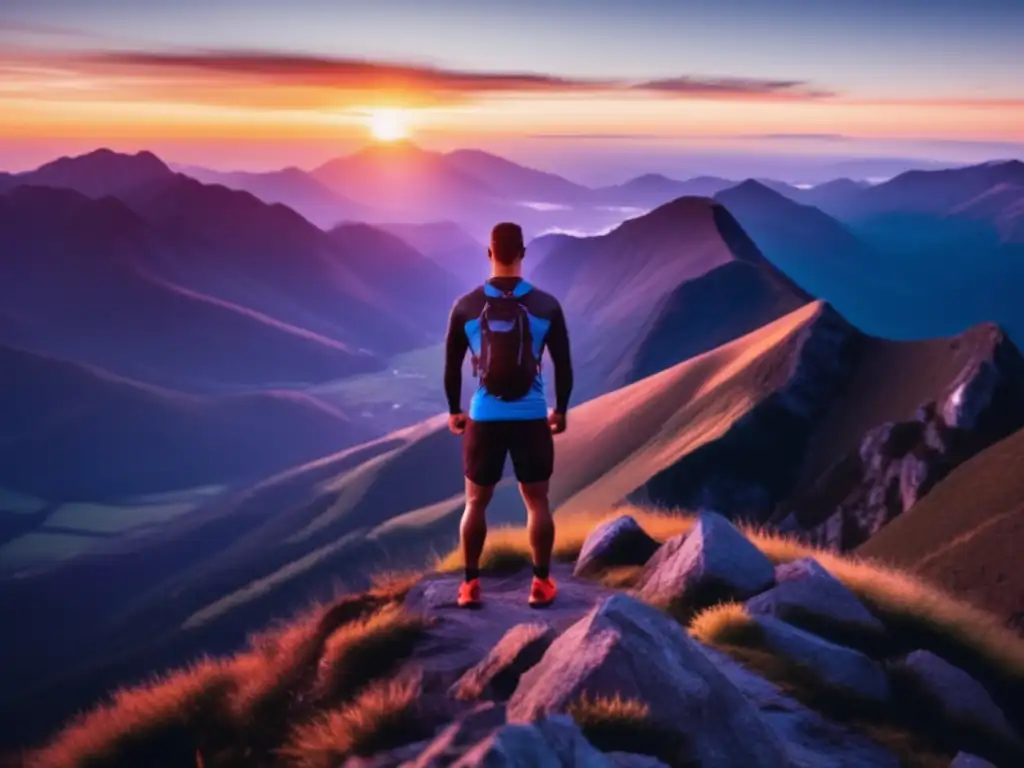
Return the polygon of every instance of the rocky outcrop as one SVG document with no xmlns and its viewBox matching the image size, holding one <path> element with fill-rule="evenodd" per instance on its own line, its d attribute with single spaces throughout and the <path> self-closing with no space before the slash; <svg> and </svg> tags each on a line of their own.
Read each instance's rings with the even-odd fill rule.
<svg viewBox="0 0 1024 768">
<path fill-rule="evenodd" d="M 748 598 L 771 587 L 776 579 L 772 563 L 738 530 L 722 516 L 712 512 L 703 512 L 699 517 L 691 531 L 673 538 L 666 542 L 649 561 L 638 585 L 640 598 L 657 606 L 668 608 L 678 615 L 685 616 L 720 601 Z"/>
<path fill-rule="evenodd" d="M 483 698 L 503 700 L 511 696 L 522 674 L 540 661 L 546 651 L 556 637 L 556 632 L 550 625 L 538 622 L 518 625 L 508 631 L 486 657 L 462 676 L 452 689 L 452 695 L 459 700 L 473 700 Z"/>
<path fill-rule="evenodd" d="M 680 626 L 655 608 L 621 594 L 603 600 L 593 611 L 563 633 L 548 650 L 541 662 L 523 676 L 507 707 L 509 722 L 528 723 L 550 714 L 563 712 L 584 696 L 591 699 L 619 697 L 647 704 L 653 724 L 681 735 L 689 751 L 679 759 L 693 759 L 704 765 L 785 766 L 784 748 L 751 705 L 705 655 L 698 644 L 684 633 Z"/>
<path fill-rule="evenodd" d="M 859 651 L 833 643 L 770 616 L 754 616 L 764 646 L 774 654 L 785 659 L 804 670 L 815 682 L 832 689 L 841 691 L 858 700 L 869 702 L 884 702 L 889 698 L 890 690 L 888 680 L 884 671 L 877 663 Z"/>
<path fill-rule="evenodd" d="M 994 701 L 986 689 L 971 676 L 930 651 L 917 650 L 907 656 L 900 665 L 901 669 L 926 696 L 931 699 L 949 721 L 971 725 L 1007 742 L 1020 746 L 1017 735 L 1002 710 Z"/>
<path fill-rule="evenodd" d="M 752 615 L 770 615 L 836 642 L 847 643 L 852 640 L 871 646 L 881 641 L 886 631 L 882 622 L 868 611 L 857 597 L 814 559 L 806 558 L 777 566 L 775 570 L 776 586 L 746 601 L 746 611 Z"/>
<path fill-rule="evenodd" d="M 620 566 L 645 565 L 658 548 L 660 544 L 647 534 L 632 516 L 625 515 L 603 523 L 593 530 L 586 539 L 577 560 L 573 574 L 576 578 L 594 576 L 609 567 Z"/>
<path fill-rule="evenodd" d="M 630 495 L 631 501 L 671 508 L 715 508 L 731 519 L 767 520 L 778 503 L 791 491 L 796 481 L 817 421 L 843 388 L 855 361 L 862 335 L 829 306 L 823 303 L 815 316 L 789 345 L 787 363 L 769 368 L 757 384 L 768 394 L 732 425 L 724 435 L 687 454 L 680 461 L 657 474 Z"/>
<path fill-rule="evenodd" d="M 889 521 L 910 509 L 957 465 L 1024 425 L 1024 358 L 1002 331 L 993 325 L 972 329 L 973 336 L 984 336 L 975 354 L 937 400 L 923 404 L 911 421 L 881 424 L 864 434 L 857 455 L 837 465 L 846 478 L 827 478 L 820 484 L 837 483 L 846 488 L 833 513 L 805 533 L 814 544 L 849 551 L 869 538 Z"/>
</svg>

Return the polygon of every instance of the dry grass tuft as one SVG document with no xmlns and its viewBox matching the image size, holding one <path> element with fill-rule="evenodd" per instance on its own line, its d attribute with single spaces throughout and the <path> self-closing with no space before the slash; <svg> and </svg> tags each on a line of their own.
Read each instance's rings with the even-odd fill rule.
<svg viewBox="0 0 1024 768">
<path fill-rule="evenodd" d="M 187 669 L 154 680 L 150 683 L 116 692 L 108 702 L 79 717 L 63 729 L 47 747 L 27 756 L 26 765 L 32 768 L 71 768 L 79 766 L 132 766 L 194 763 L 196 751 L 211 741 L 217 741 L 231 725 L 225 721 L 226 699 L 237 683 L 232 664 L 205 658 Z"/>
<path fill-rule="evenodd" d="M 619 697 L 609 698 L 594 698 L 583 696 L 569 706 L 568 713 L 576 722 L 588 740 L 601 751 L 608 752 L 615 751 L 651 755 L 676 768 L 689 768 L 698 764 L 689 757 L 686 741 L 681 733 L 666 728 L 652 720 L 649 706 L 644 702 Z"/>
<path fill-rule="evenodd" d="M 729 602 L 716 605 L 702 611 L 693 618 L 688 627 L 690 634 L 703 643 L 714 646 L 731 645 L 750 645 L 757 639 L 753 634 L 756 630 L 752 619 L 741 603 Z"/>
<path fill-rule="evenodd" d="M 296 618 L 251 638 L 250 648 L 232 658 L 220 660 L 205 659 L 187 669 L 175 671 L 148 684 L 116 692 L 111 700 L 68 724 L 45 748 L 28 757 L 27 765 L 34 768 L 93 766 L 135 768 L 142 765 L 195 765 L 198 758 L 210 765 L 236 765 L 272 762 L 271 757 L 287 737 L 293 723 L 308 720 L 318 708 L 351 701 L 373 681 L 388 675 L 408 656 L 427 625 L 423 618 L 404 613 L 396 601 L 407 591 L 411 576 L 382 582 L 365 595 L 343 597 L 328 605 L 314 606 Z"/>
<path fill-rule="evenodd" d="M 296 768 L 332 768 L 339 765 L 349 756 L 367 756 L 379 751 L 390 749 L 428 737 L 431 733 L 420 707 L 421 687 L 419 679 L 389 680 L 377 682 L 367 687 L 348 705 L 295 729 L 287 747 L 279 751 L 286 765 Z"/>
<path fill-rule="evenodd" d="M 348 624 L 335 631 L 326 641 L 313 693 L 316 700 L 327 705 L 342 703 L 355 697 L 365 685 L 393 672 L 400 661 L 409 656 L 429 625 L 426 618 L 405 612 L 399 605 L 389 605 L 366 619 Z"/>
</svg>

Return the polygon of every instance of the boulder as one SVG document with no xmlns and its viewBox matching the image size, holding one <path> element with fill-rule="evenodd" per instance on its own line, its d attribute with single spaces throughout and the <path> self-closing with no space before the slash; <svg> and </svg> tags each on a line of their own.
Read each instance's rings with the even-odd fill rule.
<svg viewBox="0 0 1024 768">
<path fill-rule="evenodd" d="M 453 768 L 614 768 L 614 763 L 586 740 L 579 728 L 567 715 L 555 715 L 530 724 L 511 724 L 503 726 L 469 750 L 455 762 L 451 764 Z"/>
<path fill-rule="evenodd" d="M 690 532 L 670 539 L 656 552 L 647 565 L 639 583 L 639 595 L 643 600 L 685 616 L 715 603 L 728 600 L 749 598 L 771 587 L 776 579 L 771 562 L 744 535 L 722 516 L 712 512 L 703 512 Z"/>
<path fill-rule="evenodd" d="M 582 697 L 593 699 L 622 697 L 647 703 L 653 724 L 679 734 L 689 753 L 679 759 L 693 759 L 702 765 L 742 765 L 751 768 L 784 766 L 786 762 L 782 745 L 745 698 L 675 621 L 651 606 L 621 593 L 607 598 L 555 640 L 539 664 L 524 674 L 508 704 L 508 721 L 527 724 L 552 713 L 564 712 Z"/>
<path fill-rule="evenodd" d="M 828 718 L 798 701 L 770 682 L 722 652 L 706 646 L 704 652 L 753 705 L 784 744 L 792 768 L 900 768 L 902 762 L 896 755 L 852 726 Z"/>
<path fill-rule="evenodd" d="M 760 615 L 752 618 L 759 629 L 764 646 L 773 653 L 797 665 L 818 683 L 844 692 L 850 696 L 867 702 L 883 702 L 889 698 L 890 691 L 887 677 L 882 667 L 861 652 L 831 642 L 768 615 Z"/>
<path fill-rule="evenodd" d="M 954 758 L 950 765 L 950 768 L 998 768 L 994 764 L 982 758 L 972 754 L 964 752 L 959 752 Z"/>
<path fill-rule="evenodd" d="M 507 632 L 485 658 L 465 673 L 452 688 L 451 692 L 454 697 L 461 700 L 473 700 L 484 698 L 503 700 L 511 696 L 522 674 L 540 661 L 546 651 L 556 637 L 554 628 L 545 623 L 535 622 L 516 625 Z"/>
<path fill-rule="evenodd" d="M 931 652 L 924 650 L 917 650 L 908 655 L 900 665 L 922 692 L 933 700 L 948 719 L 975 726 L 1011 743 L 1017 743 L 1017 737 L 1001 708 L 997 705 L 984 687 L 970 675 Z"/>
<path fill-rule="evenodd" d="M 632 516 L 624 515 L 604 523 L 593 530 L 587 537 L 577 560 L 573 575 L 577 577 L 591 577 L 612 566 L 637 566 L 646 564 L 659 547 L 659 543 L 649 536 Z"/>
<path fill-rule="evenodd" d="M 843 642 L 847 637 L 873 644 L 884 636 L 885 628 L 881 621 L 868 611 L 852 591 L 834 577 L 813 558 L 805 558 L 777 566 L 775 570 L 776 586 L 746 601 L 747 612 L 752 615 L 770 615 L 831 640 Z"/>
</svg>

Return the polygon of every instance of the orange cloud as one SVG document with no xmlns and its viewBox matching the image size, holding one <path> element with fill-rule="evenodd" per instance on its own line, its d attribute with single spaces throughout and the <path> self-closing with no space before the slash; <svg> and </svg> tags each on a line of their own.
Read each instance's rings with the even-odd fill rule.
<svg viewBox="0 0 1024 768">
<path fill-rule="evenodd" d="M 808 100 L 833 95 L 798 81 L 782 81 L 751 78 L 701 78 L 689 76 L 643 81 L 616 78 L 577 78 L 531 72 L 467 71 L 426 64 L 385 62 L 354 58 L 336 58 L 265 52 L 194 51 L 188 52 L 105 51 L 80 54 L 64 59 L 61 65 L 75 67 L 85 76 L 125 78 L 146 82 L 149 88 L 158 87 L 167 98 L 207 101 L 214 91 L 234 105 L 256 101 L 256 105 L 313 108 L 337 102 L 338 94 L 351 94 L 355 102 L 367 94 L 393 98 L 409 105 L 456 103 L 473 98 L 520 95 L 576 95 L 612 93 L 709 100 Z M 275 96 L 263 89 L 273 85 Z"/>
</svg>

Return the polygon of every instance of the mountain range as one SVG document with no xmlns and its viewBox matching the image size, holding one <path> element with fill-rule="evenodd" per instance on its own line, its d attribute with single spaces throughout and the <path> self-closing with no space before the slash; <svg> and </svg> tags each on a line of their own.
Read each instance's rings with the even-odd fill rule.
<svg viewBox="0 0 1024 768">
<path fill-rule="evenodd" d="M 999 568 L 1009 570 L 1020 530 L 1012 498 L 970 490 L 1019 469 L 1019 437 L 1024 426 L 1024 320 L 1018 296 L 1024 273 L 1017 251 L 1019 162 L 905 175 L 874 187 L 843 179 L 807 190 L 764 180 L 641 178 L 599 191 L 477 151 L 437 153 L 400 145 L 373 148 L 314 169 L 265 174 L 179 174 L 150 153 L 128 156 L 101 151 L 0 178 L 0 419 L 0 614 L 24 616 L 0 648 L 8 673 L 0 708 L 1 731 L 34 738 L 109 688 L 202 652 L 231 652 L 250 631 L 336 584 L 359 590 L 375 570 L 416 566 L 451 545 L 463 501 L 459 442 L 447 433 L 440 390 L 441 334 L 454 297 L 482 279 L 487 266 L 484 223 L 522 214 L 528 234 L 528 278 L 560 298 L 567 317 L 578 384 L 551 487 L 559 516 L 594 513 L 626 502 L 667 509 L 709 509 L 823 546 L 871 555 L 934 577 L 1009 619 L 1023 608 L 1020 584 L 969 567 L 978 542 L 1000 533 Z M 508 479 L 498 487 L 489 520 L 496 527 L 522 516 L 516 489 Z M 585 230 L 603 220 L 613 224 L 598 234 L 539 233 L 554 220 Z M 413 401 L 437 404 L 430 418 L 405 407 Z M 925 528 L 939 518 L 953 544 Z"/>
</svg>

